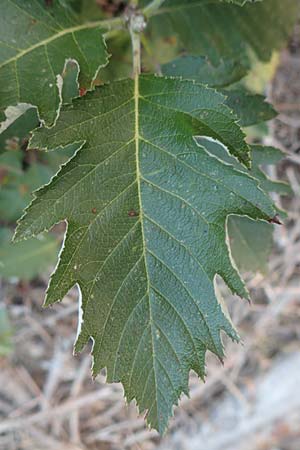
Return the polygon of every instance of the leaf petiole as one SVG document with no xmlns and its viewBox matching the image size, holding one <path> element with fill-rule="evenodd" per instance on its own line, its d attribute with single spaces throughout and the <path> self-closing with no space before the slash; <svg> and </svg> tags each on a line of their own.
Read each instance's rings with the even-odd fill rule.
<svg viewBox="0 0 300 450">
<path fill-rule="evenodd" d="M 138 76 L 141 72 L 141 46 L 140 33 L 134 31 L 131 26 L 130 28 L 130 32 L 132 45 L 133 61 L 133 75 L 134 77 Z"/>
</svg>

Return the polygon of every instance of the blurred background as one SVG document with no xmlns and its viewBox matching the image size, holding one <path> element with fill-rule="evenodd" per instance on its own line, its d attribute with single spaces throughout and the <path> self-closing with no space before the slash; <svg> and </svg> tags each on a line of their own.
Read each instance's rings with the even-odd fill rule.
<svg viewBox="0 0 300 450">
<path fill-rule="evenodd" d="M 75 152 L 73 148 L 47 153 L 25 152 L 29 136 L 23 136 L 23 130 L 34 128 L 38 120 L 34 109 L 10 108 L 8 115 L 13 124 L 1 145 L 5 145 L 6 152 L 0 157 L 0 297 L 0 450 L 119 450 L 123 449 L 144 450 L 300 450 L 300 247 L 300 26 L 296 25 L 287 46 L 281 53 L 275 53 L 269 64 L 256 64 L 247 79 L 247 87 L 253 91 L 265 94 L 278 112 L 278 116 L 266 125 L 247 129 L 248 139 L 281 148 L 285 158 L 276 166 L 269 166 L 265 169 L 271 178 L 290 182 L 291 193 L 283 198 L 276 194 L 276 202 L 289 213 L 284 225 L 274 227 L 274 241 L 266 260 L 257 261 L 257 271 L 249 272 L 245 266 L 244 275 L 253 300 L 251 305 L 230 295 L 220 281 L 217 287 L 228 305 L 234 323 L 238 328 L 244 345 L 238 345 L 225 340 L 227 358 L 223 367 L 212 355 L 208 355 L 207 368 L 208 377 L 205 385 L 192 373 L 190 379 L 190 399 L 183 397 L 165 436 L 160 438 L 155 431 L 147 430 L 142 417 L 138 417 L 135 405 L 125 405 L 121 384 L 106 385 L 104 372 L 93 381 L 90 373 L 91 359 L 88 348 L 81 354 L 74 357 L 72 352 L 77 326 L 78 313 L 77 288 L 73 289 L 62 303 L 46 310 L 41 309 L 50 273 L 55 265 L 64 230 L 64 224 L 57 225 L 50 234 L 14 245 L 10 243 L 16 221 L 31 199 L 31 191 L 48 182 L 57 169 Z M 244 256 L 256 261 L 251 242 L 244 242 Z"/>
</svg>

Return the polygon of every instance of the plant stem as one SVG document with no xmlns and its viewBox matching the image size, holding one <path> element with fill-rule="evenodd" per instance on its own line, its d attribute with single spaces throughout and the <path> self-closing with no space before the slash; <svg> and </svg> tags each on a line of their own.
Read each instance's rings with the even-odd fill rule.
<svg viewBox="0 0 300 450">
<path fill-rule="evenodd" d="M 152 2 L 143 9 L 143 14 L 148 18 L 155 14 L 155 13 L 160 7 L 164 2 L 166 0 L 153 0 Z"/>
<path fill-rule="evenodd" d="M 135 83 L 138 87 L 138 82 L 139 76 L 141 72 L 141 33 L 146 25 L 146 18 L 152 16 L 163 3 L 166 0 L 154 0 L 146 6 L 141 12 L 134 12 L 131 17 L 129 23 L 129 28 L 131 37 L 133 57 L 133 74 L 135 81 Z M 138 7 L 139 0 L 131 0 L 130 4 L 136 8 Z"/>
<path fill-rule="evenodd" d="M 131 27 L 130 31 L 132 44 L 133 60 L 133 72 L 134 78 L 138 77 L 141 72 L 141 48 L 140 33 L 133 31 Z"/>
</svg>

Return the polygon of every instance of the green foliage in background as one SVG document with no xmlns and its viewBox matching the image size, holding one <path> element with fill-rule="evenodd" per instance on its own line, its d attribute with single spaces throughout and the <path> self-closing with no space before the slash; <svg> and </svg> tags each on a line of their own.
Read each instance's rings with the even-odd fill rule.
<svg viewBox="0 0 300 450">
<path fill-rule="evenodd" d="M 221 330 L 238 342 L 238 334 L 223 308 L 214 286 L 215 276 L 220 275 L 234 294 L 250 297 L 237 269 L 265 272 L 272 241 L 272 224 L 284 215 L 273 203 L 269 193 L 289 194 L 288 185 L 267 179 L 263 168 L 278 161 L 284 156 L 277 149 L 246 143 L 246 128 L 269 120 L 277 114 L 261 95 L 255 94 L 243 81 L 254 61 L 269 61 L 274 50 L 283 47 L 297 17 L 299 0 L 254 0 L 158 0 L 103 3 L 102 10 L 86 0 L 29 0 L 2 0 L 0 7 L 0 105 L 3 121 L 0 132 L 1 174 L 0 207 L 2 231 L 0 247 L 0 273 L 6 277 L 17 276 L 28 280 L 55 258 L 58 237 L 44 234 L 61 221 L 68 223 L 64 245 L 47 291 L 46 306 L 62 300 L 72 286 L 79 285 L 82 295 L 82 320 L 75 347 L 78 352 L 93 337 L 93 375 L 106 367 L 108 382 L 122 382 L 127 400 L 136 399 L 140 412 L 146 412 L 147 424 L 163 433 L 182 393 L 188 393 L 188 377 L 191 369 L 205 379 L 205 354 L 209 350 L 222 360 L 224 356 Z M 20 217 L 25 206 L 25 213 L 18 222 L 13 244 L 9 242 L 14 221 Z M 34 196 L 30 204 L 30 192 L 34 190 Z"/>
</svg>

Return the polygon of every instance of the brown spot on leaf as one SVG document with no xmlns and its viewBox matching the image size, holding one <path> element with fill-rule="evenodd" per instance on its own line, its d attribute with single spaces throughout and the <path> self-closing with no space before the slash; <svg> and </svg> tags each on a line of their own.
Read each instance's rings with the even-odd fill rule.
<svg viewBox="0 0 300 450">
<path fill-rule="evenodd" d="M 79 93 L 80 97 L 84 96 L 87 92 L 87 89 L 83 87 L 80 87 L 79 89 Z"/>
<path fill-rule="evenodd" d="M 136 210 L 131 210 L 129 211 L 128 212 L 128 216 L 131 217 L 137 217 L 139 215 L 138 212 L 134 211 Z"/>
<path fill-rule="evenodd" d="M 95 207 L 93 208 L 92 209 L 92 213 L 95 214 L 96 214 L 97 211 Z"/>
</svg>

